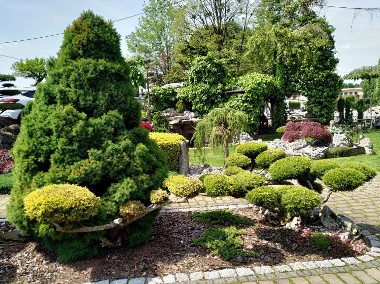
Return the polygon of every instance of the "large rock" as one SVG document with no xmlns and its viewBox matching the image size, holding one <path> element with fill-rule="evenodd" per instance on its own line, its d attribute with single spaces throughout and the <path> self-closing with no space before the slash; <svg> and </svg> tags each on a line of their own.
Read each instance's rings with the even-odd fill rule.
<svg viewBox="0 0 380 284">
<path fill-rule="evenodd" d="M 177 133 L 183 136 L 189 141 L 191 141 L 194 131 L 195 128 L 197 123 L 200 119 L 196 118 L 194 113 L 189 111 L 186 111 L 182 113 L 179 113 L 172 109 L 167 109 L 162 113 L 166 118 L 168 121 L 171 132 L 176 133 Z"/>
<path fill-rule="evenodd" d="M 180 148 L 181 150 L 179 158 L 179 173 L 184 175 L 188 175 L 189 173 L 189 149 L 188 144 L 186 141 L 182 141 L 180 144 Z"/>
<path fill-rule="evenodd" d="M 373 148 L 373 144 L 370 140 L 369 138 L 364 138 L 360 140 L 359 145 L 359 146 L 364 148 L 366 153 L 366 154 L 371 155 L 375 154 L 374 153 Z"/>
<path fill-rule="evenodd" d="M 352 146 L 352 142 L 350 138 L 345 134 L 337 134 L 336 132 L 333 136 L 332 145 L 334 147 L 350 147 Z"/>
</svg>

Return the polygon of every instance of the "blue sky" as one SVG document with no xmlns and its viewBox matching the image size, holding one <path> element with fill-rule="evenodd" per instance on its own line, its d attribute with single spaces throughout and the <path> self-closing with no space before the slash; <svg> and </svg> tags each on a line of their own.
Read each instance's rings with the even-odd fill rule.
<svg viewBox="0 0 380 284">
<path fill-rule="evenodd" d="M 108 20 L 115 20 L 135 15 L 142 12 L 144 0 L 63 0 L 59 1 L 43 0 L 0 0 L 1 13 L 0 22 L 0 54 L 6 56 L 0 56 L 0 73 L 9 75 L 12 71 L 10 67 L 17 58 L 23 59 L 30 58 L 55 56 L 62 42 L 62 35 L 47 37 L 42 39 L 3 44 L 3 42 L 24 40 L 25 39 L 62 33 L 71 22 L 79 16 L 82 11 L 91 10 Z M 323 8 L 321 12 L 336 29 L 334 33 L 337 55 L 340 61 L 337 69 L 338 75 L 344 75 L 356 68 L 367 65 L 376 65 L 380 57 L 380 10 L 370 12 L 336 8 Z M 138 22 L 138 17 L 131 18 L 115 22 L 114 25 L 121 37 L 121 44 L 123 55 L 127 56 L 125 36 L 133 31 Z M 327 5 L 335 6 L 380 8 L 380 0 L 327 0 Z M 31 85 L 32 80 L 19 79 L 15 82 L 19 87 Z"/>
</svg>

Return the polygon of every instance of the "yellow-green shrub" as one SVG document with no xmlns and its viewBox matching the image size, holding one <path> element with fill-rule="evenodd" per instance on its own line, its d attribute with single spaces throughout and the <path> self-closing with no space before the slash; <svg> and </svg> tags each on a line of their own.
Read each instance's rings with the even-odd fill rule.
<svg viewBox="0 0 380 284">
<path fill-rule="evenodd" d="M 153 204 L 162 204 L 168 201 L 169 197 L 168 193 L 164 190 L 160 188 L 156 190 L 153 190 L 150 194 L 150 202 Z"/>
<path fill-rule="evenodd" d="M 195 196 L 202 190 L 203 186 L 203 184 L 199 179 L 195 178 L 186 177 L 183 175 L 178 175 L 176 176 L 171 176 L 164 180 L 163 185 L 166 188 L 172 193 L 177 196 L 181 197 L 190 198 Z"/>
<path fill-rule="evenodd" d="M 140 215 L 144 212 L 146 208 L 144 204 L 142 202 L 135 200 L 131 200 L 133 201 L 129 201 L 124 204 L 120 206 L 119 210 L 120 216 L 124 218 L 125 219 L 131 219 Z"/>
<path fill-rule="evenodd" d="M 271 179 L 275 180 L 298 179 L 302 179 L 307 178 L 310 173 L 311 163 L 311 159 L 307 157 L 295 156 L 291 156 L 284 158 L 280 159 L 271 164 L 268 170 L 271 176 Z"/>
<path fill-rule="evenodd" d="M 221 196 L 225 196 L 229 195 L 230 191 L 230 179 L 227 175 L 223 174 L 208 174 L 204 179 L 204 181 L 205 191 L 208 196 L 214 196 L 212 197 Z"/>
<path fill-rule="evenodd" d="M 312 161 L 311 168 L 311 173 L 312 175 L 320 178 L 328 171 L 332 169 L 337 168 L 339 167 L 339 163 L 333 160 L 325 159 L 327 160 L 322 160 Z"/>
<path fill-rule="evenodd" d="M 226 161 L 226 165 L 229 167 L 230 166 L 235 166 L 239 167 L 243 169 L 247 169 L 249 168 L 251 164 L 251 159 L 246 156 L 242 154 L 238 153 L 234 153 L 230 155 L 229 155 Z"/>
<path fill-rule="evenodd" d="M 24 199 L 24 203 L 26 215 L 31 219 L 41 223 L 51 223 L 72 222 L 85 220 L 97 214 L 100 198 L 95 196 L 94 194 L 85 187 L 81 187 L 76 185 L 66 184 L 54 184 L 45 186 L 28 194 Z"/>
<path fill-rule="evenodd" d="M 348 162 L 341 165 L 342 168 L 348 168 L 355 169 L 364 174 L 366 178 L 365 180 L 367 181 L 371 179 L 376 176 L 377 173 L 375 169 L 370 166 L 357 162 Z"/>
<path fill-rule="evenodd" d="M 278 149 L 270 149 L 260 153 L 255 159 L 256 166 L 259 167 L 263 168 L 267 168 L 273 163 L 278 160 L 286 157 L 286 154 L 284 150 Z"/>
<path fill-rule="evenodd" d="M 263 185 L 265 181 L 265 179 L 262 175 L 250 172 L 242 172 L 244 173 L 239 173 L 235 175 L 230 176 L 230 186 L 229 193 L 231 196 L 238 197 L 243 196 L 247 193 L 246 192 L 255 188 Z"/>
<path fill-rule="evenodd" d="M 237 166 L 233 165 L 234 166 L 228 166 L 228 167 L 224 169 L 224 174 L 228 176 L 236 175 L 237 174 L 246 172 L 243 169 Z"/>
<path fill-rule="evenodd" d="M 179 168 L 179 166 L 180 144 L 181 142 L 186 140 L 183 136 L 175 133 L 166 133 L 154 132 L 150 132 L 149 137 L 156 142 L 160 149 L 166 153 L 168 161 L 169 170 L 178 172 Z"/>
<path fill-rule="evenodd" d="M 253 160 L 257 157 L 257 155 L 266 150 L 267 150 L 267 144 L 263 142 L 246 142 L 248 143 L 241 144 L 236 147 L 236 153 L 239 153 L 244 155 L 248 157 Z"/>
</svg>

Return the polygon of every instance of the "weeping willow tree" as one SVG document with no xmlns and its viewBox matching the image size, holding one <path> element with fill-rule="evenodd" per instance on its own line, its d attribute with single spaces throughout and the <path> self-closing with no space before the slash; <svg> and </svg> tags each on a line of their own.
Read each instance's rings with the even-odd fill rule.
<svg viewBox="0 0 380 284">
<path fill-rule="evenodd" d="M 226 160 L 229 154 L 229 143 L 231 143 L 233 139 L 239 137 L 240 133 L 248 128 L 248 118 L 245 113 L 228 107 L 216 108 L 209 112 L 197 125 L 193 137 L 194 144 L 198 153 L 201 153 L 204 146 L 208 142 L 211 147 L 218 146 L 223 146 L 224 152 L 224 166 L 226 166 Z"/>
</svg>

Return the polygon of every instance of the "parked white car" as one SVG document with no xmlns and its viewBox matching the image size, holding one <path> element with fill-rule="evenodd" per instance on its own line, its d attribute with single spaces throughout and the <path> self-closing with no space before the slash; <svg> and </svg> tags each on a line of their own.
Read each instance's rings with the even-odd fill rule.
<svg viewBox="0 0 380 284">
<path fill-rule="evenodd" d="M 0 95 L 0 104 L 8 103 L 9 104 L 15 103 L 16 104 L 20 104 L 24 106 L 30 101 L 34 100 L 33 96 L 35 91 L 36 90 L 32 89 L 30 90 L 20 90 L 22 94 L 12 95 Z M 0 110 L 0 125 L 20 124 L 18 123 L 20 123 L 21 114 L 24 108 L 19 108 L 21 109 L 12 109 Z"/>
</svg>

